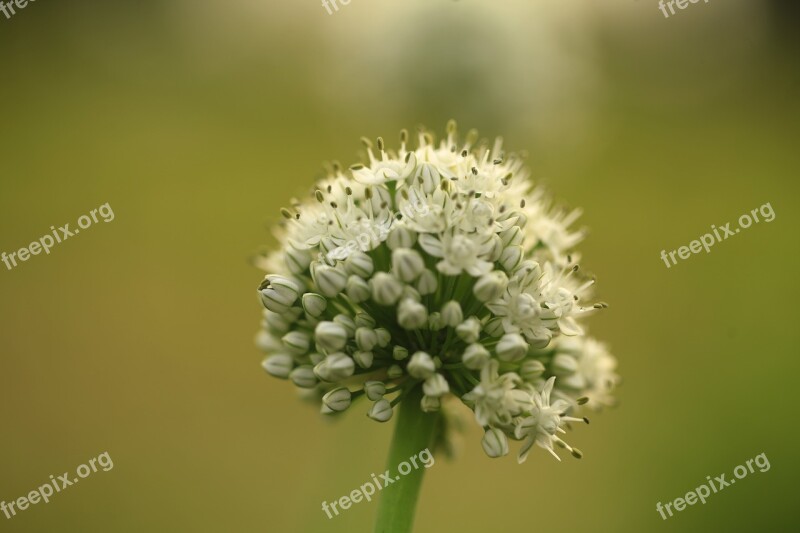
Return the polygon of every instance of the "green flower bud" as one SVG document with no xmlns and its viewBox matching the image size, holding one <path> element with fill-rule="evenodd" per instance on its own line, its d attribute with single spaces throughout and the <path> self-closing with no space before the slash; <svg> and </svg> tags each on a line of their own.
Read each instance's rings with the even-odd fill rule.
<svg viewBox="0 0 800 533">
<path fill-rule="evenodd" d="M 387 370 L 387 376 L 391 379 L 395 379 L 403 376 L 404 372 L 401 366 L 395 364 L 390 366 Z"/>
<path fill-rule="evenodd" d="M 508 246 L 503 252 L 499 260 L 500 263 L 507 272 L 514 272 L 522 262 L 524 256 L 524 252 L 521 246 Z"/>
<path fill-rule="evenodd" d="M 455 327 L 463 322 L 463 313 L 460 304 L 456 301 L 451 300 L 442 307 L 441 315 L 444 325 L 451 327 Z"/>
<path fill-rule="evenodd" d="M 341 381 L 348 378 L 354 374 L 355 366 L 353 359 L 343 353 L 335 353 L 328 356 L 321 362 L 314 367 L 314 371 L 318 378 L 324 381 L 331 382 Z"/>
<path fill-rule="evenodd" d="M 310 252 L 307 250 L 301 250 L 290 246 L 285 250 L 284 259 L 285 263 L 290 272 L 296 275 L 302 275 L 308 268 L 312 258 Z"/>
<path fill-rule="evenodd" d="M 519 373 L 520 377 L 525 381 L 529 382 L 533 382 L 542 376 L 545 370 L 545 366 L 540 360 L 531 359 L 523 362 L 520 368 Z"/>
<path fill-rule="evenodd" d="M 406 248 L 396 248 L 392 253 L 392 269 L 395 276 L 403 282 L 409 283 L 415 280 L 425 268 L 424 260 L 418 251 Z"/>
<path fill-rule="evenodd" d="M 378 346 L 383 348 L 387 346 L 391 341 L 391 333 L 387 329 L 383 328 L 377 328 L 374 330 L 377 337 Z"/>
<path fill-rule="evenodd" d="M 399 345 L 395 345 L 393 349 L 393 358 L 398 361 L 406 359 L 409 355 L 408 350 L 404 347 Z"/>
<path fill-rule="evenodd" d="M 462 357 L 463 364 L 469 369 L 474 370 L 481 370 L 490 359 L 490 354 L 484 346 L 478 343 L 473 343 L 466 348 Z"/>
<path fill-rule="evenodd" d="M 354 361 L 362 368 L 371 368 L 374 358 L 374 354 L 370 351 L 356 351 L 353 355 Z"/>
<path fill-rule="evenodd" d="M 495 300 L 499 298 L 508 286 L 509 280 L 506 274 L 501 271 L 493 271 L 480 277 L 473 288 L 473 292 L 480 302 L 487 302 Z"/>
<path fill-rule="evenodd" d="M 461 324 L 456 327 L 456 332 L 459 338 L 461 338 L 465 343 L 476 343 L 480 336 L 481 324 L 479 320 L 475 317 L 470 317 Z"/>
<path fill-rule="evenodd" d="M 294 360 L 289 354 L 277 354 L 267 357 L 262 364 L 263 368 L 271 375 L 278 378 L 284 379 L 288 378 L 294 366 Z"/>
<path fill-rule="evenodd" d="M 346 285 L 348 278 L 345 272 L 335 267 L 318 263 L 313 265 L 311 269 L 312 279 L 321 294 L 327 297 L 336 297 L 339 293 L 343 291 Z"/>
<path fill-rule="evenodd" d="M 412 330 L 422 328 L 427 322 L 428 317 L 427 308 L 423 305 L 410 299 L 403 299 L 398 306 L 397 316 L 398 322 L 400 326 L 407 330 Z"/>
<path fill-rule="evenodd" d="M 423 384 L 423 391 L 425 395 L 432 397 L 441 397 L 449 392 L 449 385 L 448 383 L 442 374 L 436 373 L 425 380 Z"/>
<path fill-rule="evenodd" d="M 369 328 L 361 327 L 356 330 L 355 335 L 356 343 L 361 351 L 371 351 L 377 344 L 378 340 L 375 331 Z"/>
<path fill-rule="evenodd" d="M 393 250 L 401 248 L 411 248 L 416 241 L 416 233 L 401 225 L 396 225 L 389 234 L 386 241 L 389 248 Z"/>
<path fill-rule="evenodd" d="M 340 412 L 345 410 L 350 406 L 352 397 L 350 391 L 346 388 L 341 387 L 330 391 L 324 395 L 322 400 L 325 406 L 335 412 Z"/>
<path fill-rule="evenodd" d="M 347 331 L 348 339 L 354 336 L 356 328 L 355 323 L 353 319 L 347 315 L 339 314 L 334 317 L 334 322 L 342 326 Z"/>
<path fill-rule="evenodd" d="M 389 401 L 385 399 L 381 399 L 376 402 L 373 405 L 367 413 L 370 419 L 380 422 L 385 422 L 391 419 L 393 414 L 393 409 Z"/>
<path fill-rule="evenodd" d="M 313 388 L 319 383 L 312 367 L 305 365 L 296 367 L 289 375 L 289 377 L 296 386 L 303 388 Z"/>
<path fill-rule="evenodd" d="M 344 263 L 345 269 L 349 274 L 357 276 L 366 279 L 372 275 L 374 268 L 373 261 L 369 255 L 361 251 L 355 251 L 347 257 Z"/>
<path fill-rule="evenodd" d="M 484 327 L 485 332 L 492 337 L 501 337 L 505 332 L 503 321 L 502 317 L 495 317 L 487 322 L 487 323 Z"/>
<path fill-rule="evenodd" d="M 308 353 L 310 346 L 311 339 L 308 333 L 300 331 L 291 331 L 282 337 L 282 341 L 284 345 L 288 349 L 294 354 L 301 355 Z"/>
<path fill-rule="evenodd" d="M 413 377 L 419 379 L 426 379 L 435 373 L 435 365 L 431 356 L 424 352 L 418 350 L 411 358 L 407 366 L 408 373 Z"/>
<path fill-rule="evenodd" d="M 346 295 L 355 303 L 360 303 L 369 299 L 371 295 L 369 284 L 363 278 L 356 276 L 350 276 L 347 281 L 346 286 Z"/>
<path fill-rule="evenodd" d="M 510 362 L 518 361 L 524 358 L 527 354 L 529 348 L 528 344 L 521 335 L 514 333 L 504 335 L 498 343 L 496 347 L 497 356 L 501 361 Z"/>
<path fill-rule="evenodd" d="M 330 353 L 342 350 L 347 343 L 348 335 L 346 329 L 341 325 L 337 323 L 329 321 L 323 321 L 316 325 L 314 337 L 318 348 Z"/>
<path fill-rule="evenodd" d="M 438 287 L 438 283 L 437 276 L 431 270 L 425 269 L 420 275 L 416 282 L 416 289 L 423 296 L 435 293 Z"/>
<path fill-rule="evenodd" d="M 509 450 L 508 441 L 506 434 L 497 428 L 491 428 L 486 431 L 482 440 L 482 446 L 486 454 L 491 458 L 497 458 L 507 455 Z"/>
<path fill-rule="evenodd" d="M 554 356 L 551 363 L 552 372 L 557 376 L 564 376 L 574 374 L 578 369 L 578 361 L 570 355 L 559 353 Z"/>
<path fill-rule="evenodd" d="M 356 328 L 360 327 L 375 328 L 376 324 L 375 320 L 368 314 L 363 312 L 358 312 L 355 317 L 355 322 Z"/>
<path fill-rule="evenodd" d="M 300 288 L 296 283 L 285 277 L 276 275 L 268 275 L 262 283 L 259 289 L 263 305 L 268 309 L 276 313 L 284 313 L 292 306 L 299 296 Z"/>
<path fill-rule="evenodd" d="M 384 383 L 380 381 L 367 381 L 364 385 L 364 390 L 366 395 L 369 400 L 373 401 L 377 401 L 383 398 L 383 397 L 386 392 L 386 387 Z"/>
<path fill-rule="evenodd" d="M 327 307 L 327 300 L 321 295 L 314 293 L 307 293 L 302 296 L 302 304 L 303 308 L 308 315 L 315 318 L 319 318 L 323 314 Z"/>
<path fill-rule="evenodd" d="M 372 298 L 376 303 L 386 306 L 394 305 L 398 300 L 402 294 L 403 286 L 395 277 L 390 274 L 383 272 L 378 272 L 370 279 L 369 284 L 371 288 Z"/>
</svg>

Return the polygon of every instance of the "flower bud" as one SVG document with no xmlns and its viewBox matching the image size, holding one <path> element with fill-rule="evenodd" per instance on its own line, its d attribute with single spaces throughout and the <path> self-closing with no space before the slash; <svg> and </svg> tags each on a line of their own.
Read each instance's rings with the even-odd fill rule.
<svg viewBox="0 0 800 533">
<path fill-rule="evenodd" d="M 411 358 L 407 366 L 408 373 L 413 377 L 419 379 L 426 379 L 435 373 L 435 365 L 433 360 L 430 355 L 421 351 L 417 351 Z"/>
<path fill-rule="evenodd" d="M 282 337 L 282 341 L 284 345 L 288 349 L 294 354 L 301 355 L 308 353 L 310 346 L 311 339 L 309 333 L 298 331 L 291 331 Z"/>
<path fill-rule="evenodd" d="M 273 353 L 283 350 L 283 344 L 279 339 L 269 332 L 262 330 L 256 336 L 256 346 L 261 350 L 267 353 Z"/>
<path fill-rule="evenodd" d="M 422 272 L 425 268 L 424 260 L 418 251 L 406 248 L 396 248 L 392 253 L 392 269 L 395 276 L 404 282 L 409 283 L 415 280 Z"/>
<path fill-rule="evenodd" d="M 395 379 L 403 376 L 404 372 L 401 366 L 395 364 L 390 366 L 387 370 L 387 376 L 391 379 Z"/>
<path fill-rule="evenodd" d="M 314 367 L 314 372 L 321 380 L 331 382 L 339 381 L 348 378 L 354 374 L 355 366 L 353 359 L 343 353 L 335 353 L 328 356 L 321 362 Z"/>
<path fill-rule="evenodd" d="M 360 327 L 375 328 L 376 324 L 375 320 L 369 315 L 363 312 L 358 312 L 355 317 L 355 324 L 357 328 Z"/>
<path fill-rule="evenodd" d="M 341 387 L 330 391 L 323 396 L 322 400 L 325 406 L 331 410 L 337 412 L 345 411 L 351 404 L 351 392 L 346 388 Z"/>
<path fill-rule="evenodd" d="M 432 331 L 439 331 L 445 327 L 445 325 L 440 312 L 434 312 L 430 313 L 428 321 L 429 329 Z"/>
<path fill-rule="evenodd" d="M 314 293 L 305 293 L 302 298 L 302 304 L 303 308 L 308 315 L 315 318 L 319 318 L 323 314 L 327 307 L 327 300 L 321 295 Z"/>
<path fill-rule="evenodd" d="M 520 377 L 525 381 L 532 382 L 541 377 L 545 370 L 545 366 L 540 360 L 530 359 L 522 363 L 519 372 Z"/>
<path fill-rule="evenodd" d="M 474 343 L 480 338 L 481 322 L 475 317 L 470 317 L 461 324 L 456 327 L 456 332 L 459 338 L 460 338 L 467 343 Z"/>
<path fill-rule="evenodd" d="M 523 250 L 521 246 L 508 246 L 503 252 L 499 260 L 500 263 L 507 272 L 511 272 L 515 271 L 522 261 L 524 256 Z"/>
<path fill-rule="evenodd" d="M 402 294 L 403 286 L 395 277 L 390 274 L 383 272 L 378 272 L 370 279 L 369 284 L 371 288 L 372 298 L 376 303 L 386 306 L 394 305 L 398 300 Z"/>
<path fill-rule="evenodd" d="M 268 275 L 259 287 L 262 303 L 268 309 L 276 313 L 281 313 L 285 312 L 292 306 L 299 296 L 300 288 L 296 283 L 285 277 L 276 275 Z"/>
<path fill-rule="evenodd" d="M 354 336 L 356 328 L 355 323 L 353 319 L 347 315 L 339 314 L 334 317 L 334 322 L 342 326 L 346 330 L 348 338 L 350 338 Z"/>
<path fill-rule="evenodd" d="M 505 329 L 503 323 L 503 319 L 500 317 L 495 317 L 487 322 L 487 323 L 484 327 L 485 332 L 492 337 L 501 337 L 505 333 Z"/>
<path fill-rule="evenodd" d="M 293 368 L 294 364 L 293 358 L 287 354 L 277 354 L 267 357 L 262 364 L 263 368 L 271 375 L 278 378 L 284 379 L 288 378 Z"/>
<path fill-rule="evenodd" d="M 478 343 L 473 343 L 466 348 L 462 356 L 463 363 L 468 369 L 475 370 L 481 370 L 490 359 L 490 354 L 484 346 Z"/>
<path fill-rule="evenodd" d="M 292 316 L 288 313 L 279 314 L 266 309 L 264 309 L 265 314 L 264 316 L 267 327 L 273 332 L 283 334 L 289 331 L 294 322 L 295 321 L 291 320 Z"/>
<path fill-rule="evenodd" d="M 407 349 L 404 347 L 399 345 L 395 345 L 393 349 L 393 358 L 396 360 L 403 360 L 407 358 L 409 354 Z"/>
<path fill-rule="evenodd" d="M 360 350 L 367 351 L 371 351 L 377 344 L 378 340 L 375 331 L 369 328 L 361 327 L 356 330 L 355 335 L 356 342 Z"/>
<path fill-rule="evenodd" d="M 372 275 L 374 268 L 373 261 L 369 255 L 361 251 L 355 251 L 347 257 L 344 263 L 345 269 L 347 273 L 366 279 Z"/>
<path fill-rule="evenodd" d="M 481 444 L 486 454 L 491 458 L 497 458 L 507 455 L 509 450 L 507 435 L 499 429 L 495 428 L 490 428 L 485 433 Z"/>
<path fill-rule="evenodd" d="M 491 241 L 491 249 L 486 255 L 485 259 L 488 261 L 493 263 L 498 261 L 501 256 L 504 249 L 504 246 L 501 239 L 497 234 L 493 234 L 490 239 Z"/>
<path fill-rule="evenodd" d="M 449 392 L 449 385 L 448 383 L 442 374 L 436 373 L 426 379 L 423 385 L 423 391 L 425 395 L 433 397 L 441 397 Z"/>
<path fill-rule="evenodd" d="M 402 293 L 400 299 L 410 299 L 417 302 L 421 302 L 422 298 L 419 292 L 415 288 L 410 285 L 404 285 Z"/>
<path fill-rule="evenodd" d="M 374 358 L 374 354 L 370 351 L 357 351 L 353 354 L 353 358 L 356 364 L 357 364 L 362 368 L 371 368 Z"/>
<path fill-rule="evenodd" d="M 552 358 L 551 366 L 553 374 L 559 376 L 569 375 L 578 371 L 578 361 L 572 356 L 562 353 L 558 353 Z"/>
<path fill-rule="evenodd" d="M 355 303 L 360 303 L 370 298 L 371 294 L 370 288 L 367 282 L 363 278 L 356 276 L 350 276 L 347 281 L 346 286 L 346 295 Z"/>
<path fill-rule="evenodd" d="M 416 289 L 422 296 L 435 293 L 438 287 L 438 281 L 436 275 L 430 269 L 425 269 L 420 275 L 416 283 Z"/>
<path fill-rule="evenodd" d="M 447 326 L 455 327 L 463 322 L 463 313 L 460 304 L 456 301 L 451 300 L 442 307 L 441 315 L 443 323 Z"/>
<path fill-rule="evenodd" d="M 284 261 L 289 271 L 296 275 L 299 275 L 305 272 L 309 267 L 311 260 L 311 253 L 307 250 L 301 250 L 289 245 L 284 254 Z"/>
<path fill-rule="evenodd" d="M 500 233 L 500 237 L 502 241 L 504 247 L 513 246 L 522 244 L 524 237 L 520 227 L 518 226 L 513 226 L 505 230 Z"/>
<path fill-rule="evenodd" d="M 377 337 L 377 342 L 379 347 L 383 348 L 387 346 L 391 341 L 391 333 L 387 329 L 383 328 L 377 328 L 374 330 Z"/>
<path fill-rule="evenodd" d="M 393 409 L 389 401 L 385 399 L 381 399 L 376 402 L 373 405 L 367 413 L 368 417 L 379 422 L 385 422 L 391 419 L 393 414 Z"/>
<path fill-rule="evenodd" d="M 407 330 L 411 330 L 418 329 L 426 325 L 428 317 L 427 310 L 425 306 L 410 299 L 404 299 L 399 303 L 397 314 L 397 319 L 400 326 Z"/>
<path fill-rule="evenodd" d="M 345 288 L 348 278 L 345 272 L 337 268 L 322 264 L 317 264 L 311 268 L 312 279 L 322 295 L 329 297 L 336 297 Z"/>
<path fill-rule="evenodd" d="M 414 244 L 416 240 L 416 233 L 402 225 L 396 225 L 389 234 L 386 241 L 389 248 L 393 250 L 401 248 L 411 248 Z"/>
<path fill-rule="evenodd" d="M 347 342 L 348 337 L 346 329 L 342 325 L 329 321 L 323 321 L 316 325 L 314 336 L 317 347 L 329 353 L 335 352 L 343 349 Z"/>
<path fill-rule="evenodd" d="M 435 412 L 439 410 L 441 406 L 441 402 L 439 397 L 434 397 L 425 395 L 422 399 L 420 406 L 422 411 L 427 413 L 431 412 Z"/>
<path fill-rule="evenodd" d="M 289 377 L 296 386 L 303 388 L 314 388 L 318 383 L 317 378 L 313 371 L 312 367 L 305 365 L 296 367 L 289 375 Z"/>
<path fill-rule="evenodd" d="M 386 387 L 384 383 L 379 381 L 368 381 L 364 383 L 364 390 L 366 395 L 369 400 L 373 401 L 377 401 L 381 399 L 386 392 Z"/>
<path fill-rule="evenodd" d="M 487 302 L 495 300 L 499 298 L 508 286 L 509 280 L 506 274 L 501 271 L 492 271 L 480 277 L 473 288 L 473 292 L 478 300 L 482 302 Z"/>
<path fill-rule="evenodd" d="M 497 356 L 501 361 L 508 362 L 518 361 L 524 358 L 528 352 L 529 346 L 522 336 L 515 333 L 504 335 L 498 343 L 496 347 Z"/>
</svg>

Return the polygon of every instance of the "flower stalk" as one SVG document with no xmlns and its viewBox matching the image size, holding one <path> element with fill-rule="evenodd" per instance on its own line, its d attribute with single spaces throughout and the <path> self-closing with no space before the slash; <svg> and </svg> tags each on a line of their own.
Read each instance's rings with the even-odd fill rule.
<svg viewBox="0 0 800 533">
<path fill-rule="evenodd" d="M 421 385 L 417 385 L 409 391 L 399 406 L 397 420 L 385 469 L 395 473 L 399 464 L 423 450 L 432 448 L 437 435 L 439 413 L 424 413 L 419 406 L 423 396 Z M 421 468 L 413 470 L 382 492 L 378 506 L 375 533 L 406 533 L 411 532 L 424 474 L 427 468 Z"/>
</svg>

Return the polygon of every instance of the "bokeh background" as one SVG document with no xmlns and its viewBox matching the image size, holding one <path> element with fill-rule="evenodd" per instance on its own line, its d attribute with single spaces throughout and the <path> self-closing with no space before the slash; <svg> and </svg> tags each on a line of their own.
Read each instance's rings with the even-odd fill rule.
<svg viewBox="0 0 800 533">
<path fill-rule="evenodd" d="M 0 268 L 0 500 L 10 501 L 107 450 L 115 469 L 91 477 L 9 520 L 0 514 L 0 532 L 199 531 L 370 532 L 377 505 L 362 503 L 329 521 L 320 504 L 348 493 L 382 469 L 392 426 L 372 423 L 355 411 L 334 425 L 296 398 L 292 385 L 265 376 L 253 340 L 261 316 L 254 290 L 262 276 L 247 259 L 272 240 L 268 228 L 291 196 L 307 191 L 327 160 L 356 161 L 360 135 L 396 141 L 398 129 L 423 123 L 441 132 L 449 117 L 488 136 L 503 135 L 510 149 L 527 150 L 534 179 L 550 188 L 560 202 L 586 210 L 581 222 L 590 228 L 582 265 L 599 277 L 598 294 L 612 306 L 593 320 L 592 332 L 610 343 L 624 377 L 619 408 L 602 413 L 570 437 L 586 458 L 557 463 L 544 453 L 533 454 L 526 464 L 484 457 L 478 428 L 470 424 L 456 462 L 440 458 L 427 474 L 417 519 L 418 533 L 529 530 L 607 532 L 676 531 L 790 531 L 797 527 L 798 287 L 799 124 L 797 2 L 710 0 L 664 18 L 654 0 L 354 0 L 331 16 L 317 1 L 193 0 L 119 2 L 41 0 L 0 23 L 0 251 L 11 252 L 108 201 L 116 215 L 11 271 Z M 769 201 L 777 216 L 667 270 L 658 256 Z M 663 522 L 654 508 L 764 452 L 772 466 Z"/>
</svg>

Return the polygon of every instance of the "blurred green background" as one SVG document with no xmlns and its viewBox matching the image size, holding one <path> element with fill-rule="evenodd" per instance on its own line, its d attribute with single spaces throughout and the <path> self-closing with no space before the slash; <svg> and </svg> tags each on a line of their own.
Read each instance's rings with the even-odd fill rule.
<svg viewBox="0 0 800 533">
<path fill-rule="evenodd" d="M 305 191 L 320 174 L 322 160 L 355 161 L 359 135 L 396 139 L 398 129 L 424 123 L 441 132 L 449 117 L 488 136 L 503 135 L 510 149 L 527 150 L 533 177 L 568 205 L 581 206 L 591 234 L 583 246 L 583 266 L 599 276 L 598 295 L 612 306 L 592 321 L 592 334 L 608 341 L 620 361 L 620 404 L 573 433 L 570 442 L 585 451 L 585 460 L 557 463 L 540 450 L 523 465 L 484 457 L 478 427 L 470 423 L 457 461 L 438 460 L 428 472 L 417 519 L 418 533 L 528 530 L 610 532 L 673 531 L 787 531 L 797 528 L 798 431 L 795 416 L 798 370 L 798 121 L 800 114 L 796 2 L 701 1 L 665 20 L 654 0 L 463 0 L 353 1 L 330 16 L 318 2 L 176 0 L 167 2 L 37 1 L 0 24 L 0 251 L 11 252 L 108 201 L 117 215 L 11 271 L 0 269 L 0 501 L 14 499 L 107 450 L 115 465 L 0 524 L 0 532 L 211 531 L 370 532 L 376 504 L 360 503 L 332 521 L 319 508 L 382 472 L 392 426 L 375 424 L 355 411 L 334 425 L 297 399 L 292 386 L 264 375 L 253 339 L 261 316 L 254 290 L 262 277 L 247 258 L 271 237 L 267 229 L 291 196 Z M 769 472 L 755 474 L 664 522 L 654 508 L 763 452 L 772 463 Z M 777 216 L 667 270 L 659 256 L 769 201 Z"/>
</svg>

